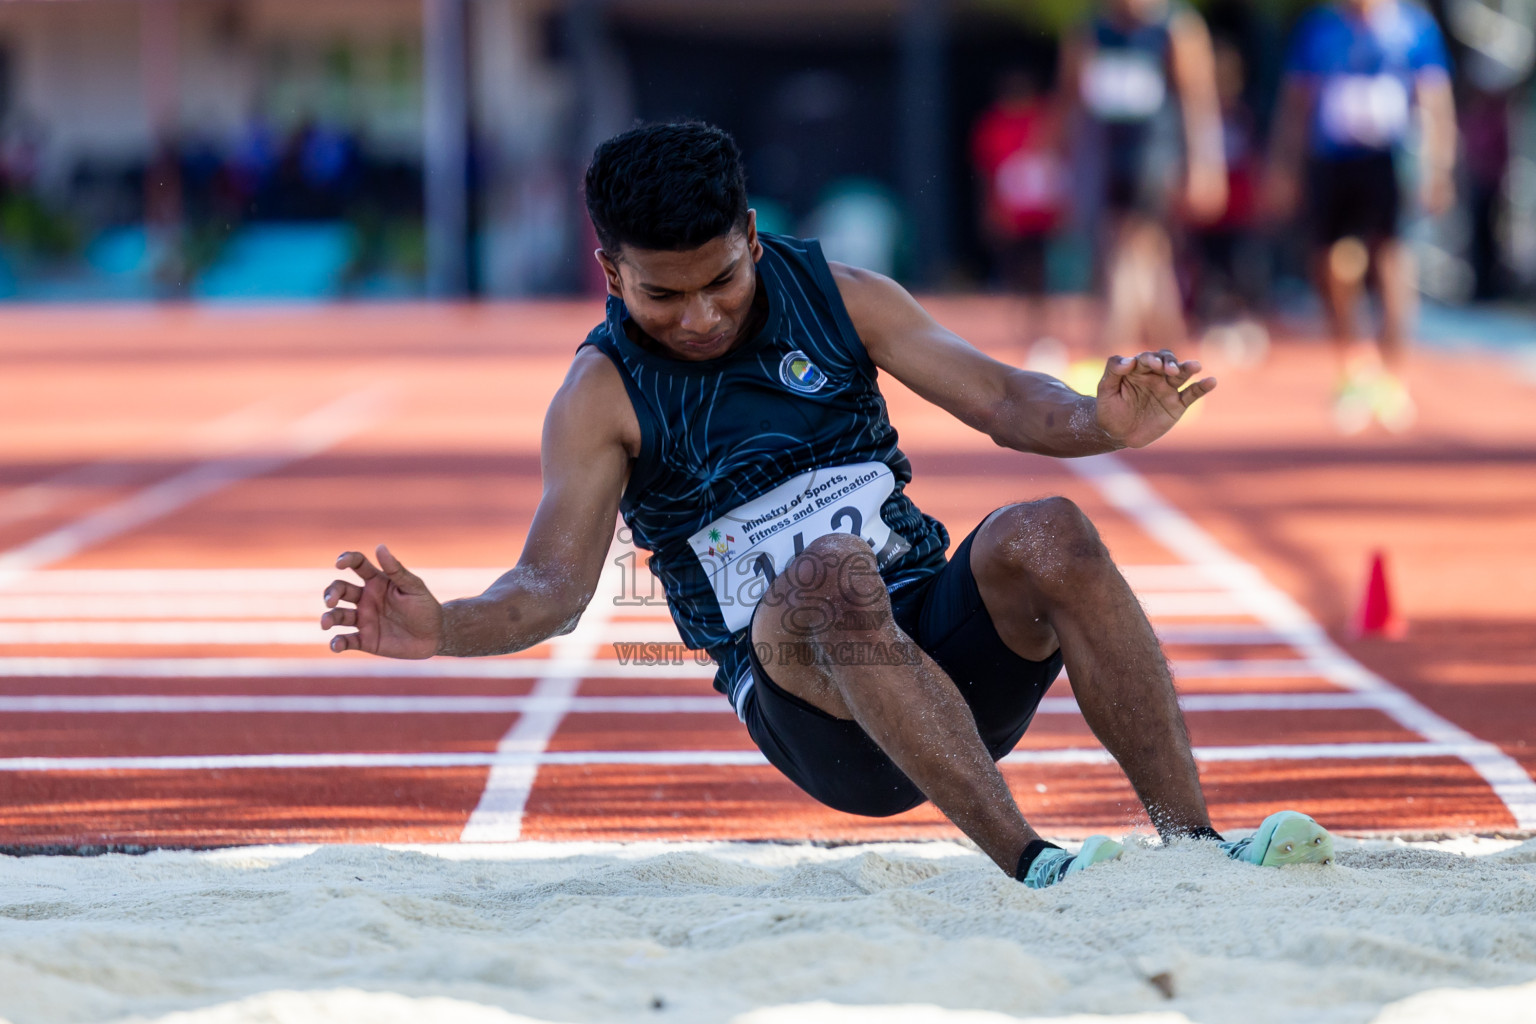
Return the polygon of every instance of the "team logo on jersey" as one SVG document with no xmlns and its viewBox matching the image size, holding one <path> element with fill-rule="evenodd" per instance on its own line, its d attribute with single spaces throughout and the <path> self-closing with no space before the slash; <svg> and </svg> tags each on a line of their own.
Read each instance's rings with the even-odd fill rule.
<svg viewBox="0 0 1536 1024">
<path fill-rule="evenodd" d="M 789 388 L 804 393 L 813 393 L 821 389 L 827 382 L 827 375 L 811 361 L 805 353 L 799 350 L 793 350 L 782 358 L 779 370 L 780 380 Z"/>
</svg>

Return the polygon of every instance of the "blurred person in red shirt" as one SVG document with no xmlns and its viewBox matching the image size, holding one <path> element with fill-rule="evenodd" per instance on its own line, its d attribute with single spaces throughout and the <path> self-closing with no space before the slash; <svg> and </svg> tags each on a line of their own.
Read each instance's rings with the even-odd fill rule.
<svg viewBox="0 0 1536 1024">
<path fill-rule="evenodd" d="M 981 232 L 993 256 L 995 277 L 1008 292 L 1024 299 L 1021 327 L 1026 347 L 1044 343 L 1059 347 L 1044 326 L 1049 315 L 1044 300 L 1049 289 L 1048 250 L 1062 215 L 1064 171 L 1060 153 L 1059 117 L 1054 102 L 1040 95 L 1035 81 L 1026 70 L 1015 68 L 1004 72 L 999 78 L 996 101 L 976 120 L 971 139 L 971 160 L 982 185 Z"/>
</svg>

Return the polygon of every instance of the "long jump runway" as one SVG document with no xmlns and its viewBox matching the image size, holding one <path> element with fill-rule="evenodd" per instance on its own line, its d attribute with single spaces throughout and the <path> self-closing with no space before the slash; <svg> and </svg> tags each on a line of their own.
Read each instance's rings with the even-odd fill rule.
<svg viewBox="0 0 1536 1024">
<path fill-rule="evenodd" d="M 411 842 L 604 839 L 901 839 L 956 835 L 931 806 L 883 820 L 850 817 L 819 807 L 767 766 L 693 654 L 683 651 L 641 559 L 617 532 L 605 583 L 576 632 L 512 657 L 403 663 L 329 653 L 316 623 L 337 552 L 385 542 L 444 599 L 477 592 L 515 561 L 539 493 L 538 435 L 543 410 L 599 307 L 576 304 L 244 310 L 7 310 L 0 313 L 0 848 L 203 846 L 280 842 Z M 1059 493 L 1075 499 L 1094 519 L 1167 645 L 1218 828 L 1246 828 L 1277 807 L 1300 806 L 1343 833 L 1531 833 L 1536 816 L 1536 383 L 1493 355 L 1423 354 L 1414 370 L 1422 420 L 1408 437 L 1338 438 L 1325 415 L 1332 368 L 1324 345 L 1287 338 L 1262 366 L 1209 365 L 1223 381 L 1203 410 L 1153 449 L 1067 463 L 1000 450 L 886 378 L 882 386 L 914 468 L 913 499 L 959 538 L 998 504 Z M 1146 825 L 1127 783 L 1084 725 L 1063 678 L 1004 770 L 1027 816 L 1045 833 L 1065 837 Z M 1384 551 L 1407 638 L 1351 640 L 1348 625 L 1373 551 Z M 1006 304 L 980 299 L 934 301 L 938 316 L 997 357 L 1017 362 Z"/>
</svg>

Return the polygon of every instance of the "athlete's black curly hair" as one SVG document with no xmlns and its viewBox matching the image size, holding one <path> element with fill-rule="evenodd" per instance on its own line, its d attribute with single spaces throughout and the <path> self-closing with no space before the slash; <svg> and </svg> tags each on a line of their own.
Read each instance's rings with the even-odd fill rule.
<svg viewBox="0 0 1536 1024">
<path fill-rule="evenodd" d="M 742 156 L 732 136 L 720 129 L 698 121 L 642 125 L 606 140 L 597 147 L 585 177 L 585 196 L 588 212 L 604 252 L 617 257 L 621 244 L 641 249 L 677 251 L 695 248 L 745 225 L 749 214 Z"/>
</svg>

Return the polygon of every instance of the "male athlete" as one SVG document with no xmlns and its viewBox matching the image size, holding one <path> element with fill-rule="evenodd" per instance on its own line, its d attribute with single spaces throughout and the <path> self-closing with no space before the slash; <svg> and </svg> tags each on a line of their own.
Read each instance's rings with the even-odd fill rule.
<svg viewBox="0 0 1536 1024">
<path fill-rule="evenodd" d="M 817 243 L 757 233 L 736 143 L 717 128 L 694 123 L 639 127 L 600 144 L 586 176 L 586 197 L 610 294 L 606 320 L 588 335 L 547 412 L 542 443 L 544 490 L 519 563 L 480 596 L 442 603 L 381 544 L 377 567 L 358 551 L 337 560 L 364 580 L 330 584 L 321 626 L 356 626 L 329 646 L 399 658 L 494 655 L 521 650 L 571 630 L 595 593 L 619 512 L 660 577 L 682 639 L 718 662 L 716 680 L 767 759 L 818 801 L 850 813 L 884 817 L 931 800 L 1005 871 L 1036 888 L 1119 854 L 1119 843 L 1094 836 L 1076 857 L 1042 839 L 1027 825 L 994 762 L 1014 747 L 1064 662 L 1087 723 L 1125 770 L 1161 835 L 1221 838 L 1211 828 L 1177 700 L 1157 638 L 1089 521 L 1062 497 L 1005 506 L 992 513 L 945 558 L 949 534 L 904 495 L 910 473 L 875 382 L 880 369 L 1006 447 L 1067 458 L 1150 444 L 1216 384 L 1166 351 L 1110 360 L 1094 398 L 988 358 L 936 323 L 899 285 L 877 274 L 824 261 Z M 1331 858 L 1330 836 L 1305 815 L 1281 811 L 1228 853 L 1257 864 Z"/>
</svg>

